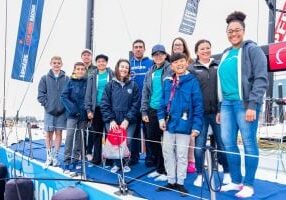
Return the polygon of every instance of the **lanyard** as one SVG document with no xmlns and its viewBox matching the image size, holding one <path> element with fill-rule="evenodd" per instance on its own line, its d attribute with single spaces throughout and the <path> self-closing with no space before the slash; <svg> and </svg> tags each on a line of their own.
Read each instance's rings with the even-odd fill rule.
<svg viewBox="0 0 286 200">
<path fill-rule="evenodd" d="M 172 100 L 173 101 L 175 94 L 176 88 L 178 85 L 179 81 L 176 76 L 175 76 L 173 80 L 171 91 L 169 99 L 167 106 L 167 112 L 169 116 L 171 104 Z"/>
</svg>

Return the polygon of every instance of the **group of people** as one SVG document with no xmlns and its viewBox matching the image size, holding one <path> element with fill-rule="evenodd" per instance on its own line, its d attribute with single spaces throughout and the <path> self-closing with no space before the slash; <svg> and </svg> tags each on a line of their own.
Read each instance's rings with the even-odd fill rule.
<svg viewBox="0 0 286 200">
<path fill-rule="evenodd" d="M 120 169 L 127 173 L 132 169 L 129 167 L 138 163 L 142 137 L 141 129 L 144 137 L 146 153 L 145 162 L 146 167 L 155 167 L 155 171 L 147 175 L 150 179 L 154 177 L 156 181 L 168 181 L 167 185 L 157 188 L 158 192 L 168 190 L 178 190 L 185 196 L 188 192 L 184 185 L 184 181 L 188 172 L 196 172 L 197 176 L 194 182 L 195 186 L 201 187 L 203 183 L 204 157 L 209 129 L 211 128 L 217 151 L 218 162 L 222 165 L 224 173 L 222 192 L 233 190 L 239 191 L 234 195 L 243 198 L 251 197 L 254 193 L 253 184 L 258 164 L 258 149 L 256 137 L 259 111 L 268 85 L 266 57 L 260 48 L 253 42 L 249 40 L 244 40 L 245 28 L 244 21 L 246 14 L 236 11 L 227 16 L 227 24 L 226 33 L 231 46 L 224 51 L 220 61 L 211 58 L 211 42 L 205 39 L 197 41 L 194 47 L 196 58 L 192 59 L 185 40 L 180 37 L 173 39 L 170 55 L 162 44 L 154 45 L 151 52 L 152 58 L 144 57 L 145 47 L 144 41 L 139 39 L 134 41 L 132 45 L 133 56 L 130 60 L 120 59 L 116 64 L 114 71 L 108 67 L 108 56 L 100 54 L 95 57 L 95 65 L 92 64 L 92 52 L 86 48 L 81 54 L 82 62 L 75 62 L 73 73 L 70 78 L 61 70 L 62 62 L 61 58 L 57 56 L 52 57 L 50 64 L 52 69 L 40 79 L 38 91 L 38 100 L 45 109 L 44 126 L 46 133 L 47 156 L 46 165 L 59 165 L 58 156 L 62 138 L 61 134 L 63 129 L 67 129 L 64 158 L 64 170 L 71 175 L 80 159 L 82 140 L 80 131 L 87 128 L 88 121 L 90 133 L 86 137 L 86 156 L 88 160 L 97 165 L 102 164 L 102 149 L 103 133 L 110 130 L 123 129 L 127 132 L 127 145 L 131 153 L 130 162 L 124 162 L 123 168 L 117 160 L 111 160 L 112 167 L 111 171 L 115 173 Z M 242 175 L 239 150 L 237 140 L 238 130 L 241 134 L 245 153 L 245 175 L 243 179 Z M 54 149 L 52 141 L 54 131 L 55 135 Z"/>
</svg>

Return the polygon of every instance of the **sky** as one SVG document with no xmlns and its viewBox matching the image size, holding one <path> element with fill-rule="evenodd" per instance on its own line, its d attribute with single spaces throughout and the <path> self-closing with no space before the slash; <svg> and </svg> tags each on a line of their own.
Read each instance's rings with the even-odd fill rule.
<svg viewBox="0 0 286 200">
<path fill-rule="evenodd" d="M 110 57 L 109 65 L 112 69 L 119 58 L 128 58 L 128 51 L 131 50 L 133 40 L 140 38 L 146 42 L 146 51 L 145 55 L 150 57 L 150 53 L 152 46 L 158 43 L 164 44 L 168 52 L 171 48 L 171 43 L 174 38 L 180 36 L 186 39 L 193 58 L 195 57 L 194 50 L 194 45 L 197 40 L 204 38 L 211 41 L 213 54 L 221 53 L 229 44 L 225 33 L 226 27 L 225 19 L 228 14 L 236 10 L 243 11 L 247 16 L 245 21 L 246 25 L 246 32 L 245 39 L 251 39 L 261 45 L 267 44 L 268 22 L 268 8 L 264 0 L 221 0 L 217 1 L 211 0 L 201 0 L 199 4 L 197 22 L 193 35 L 186 35 L 178 32 L 179 27 L 185 6 L 187 0 L 95 0 L 94 57 L 98 54 L 103 53 Z M 5 39 L 7 43 L 6 50 L 6 66 L 7 72 L 6 93 L 6 106 L 7 116 L 15 116 L 18 109 L 21 116 L 35 116 L 38 118 L 43 118 L 43 109 L 37 101 L 37 89 L 40 78 L 47 73 L 50 68 L 49 63 L 52 56 L 57 55 L 62 56 L 64 64 L 63 69 L 70 76 L 73 67 L 73 63 L 80 60 L 80 53 L 85 46 L 86 8 L 86 1 L 80 0 L 65 0 L 63 6 L 50 38 L 47 43 L 48 34 L 51 32 L 51 28 L 62 0 L 46 0 L 45 2 L 42 20 L 42 27 L 33 84 L 10 79 L 17 36 L 21 5 L 22 1 L 16 0 L 7 0 L 8 4 L 7 22 L 7 38 L 4 37 L 5 33 L 5 4 L 6 0 L 0 0 L 0 69 L 2 73 L 0 73 L 0 116 L 2 116 L 3 100 L 3 74 L 5 55 Z M 281 8 L 285 0 L 277 0 L 277 8 Z M 29 85 L 29 89 L 21 108 L 20 107 L 24 94 Z M 46 49 L 43 46 L 47 42 Z"/>
</svg>

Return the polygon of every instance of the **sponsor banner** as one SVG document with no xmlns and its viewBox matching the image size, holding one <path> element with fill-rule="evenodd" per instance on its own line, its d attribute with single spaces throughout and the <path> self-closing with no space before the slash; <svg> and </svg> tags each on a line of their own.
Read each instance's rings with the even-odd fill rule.
<svg viewBox="0 0 286 200">
<path fill-rule="evenodd" d="M 183 16 L 179 29 L 179 32 L 190 35 L 192 35 L 193 32 L 195 27 L 197 15 L 198 9 L 199 0 L 187 0 L 186 5 Z"/>
<path fill-rule="evenodd" d="M 89 199 L 104 199 L 108 200 L 117 199 L 113 194 L 108 194 L 108 191 L 104 191 L 104 189 L 100 189 L 98 185 L 95 185 L 92 181 L 86 182 L 85 181 L 73 180 L 70 176 L 63 174 L 63 170 L 58 167 L 50 167 L 45 170 L 44 163 L 43 163 L 25 156 L 8 148 L 0 146 L 0 163 L 4 164 L 8 169 L 9 177 L 13 178 L 15 174 L 18 177 L 22 176 L 23 177 L 32 179 L 34 183 L 35 196 L 35 200 L 51 200 L 53 195 L 58 191 L 67 187 L 72 186 L 78 187 L 87 193 Z M 45 157 L 45 151 L 43 151 L 43 157 Z"/>
<path fill-rule="evenodd" d="M 275 42 L 281 42 L 285 40 L 286 32 L 286 14 L 285 12 L 281 12 L 276 25 L 275 30 Z M 284 11 L 286 11 L 286 0 L 283 8 Z"/>
<path fill-rule="evenodd" d="M 28 82 L 32 82 L 37 54 L 38 45 L 40 37 L 41 24 L 44 0 L 22 0 L 22 6 L 20 19 L 17 38 L 14 59 L 13 67 L 11 77 L 15 79 Z"/>
<path fill-rule="evenodd" d="M 282 71 L 286 70 L 286 42 L 279 42 L 281 43 L 277 43 L 269 44 L 269 71 Z"/>
</svg>

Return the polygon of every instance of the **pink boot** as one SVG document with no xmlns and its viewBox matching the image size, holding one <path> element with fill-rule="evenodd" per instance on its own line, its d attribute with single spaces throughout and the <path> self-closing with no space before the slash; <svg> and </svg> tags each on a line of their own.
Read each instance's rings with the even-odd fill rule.
<svg viewBox="0 0 286 200">
<path fill-rule="evenodd" d="M 196 162 L 190 161 L 188 162 L 187 171 L 189 173 L 195 173 L 196 172 L 195 163 Z"/>
</svg>

